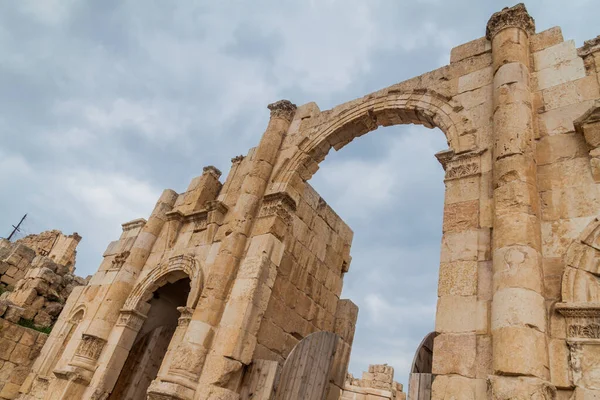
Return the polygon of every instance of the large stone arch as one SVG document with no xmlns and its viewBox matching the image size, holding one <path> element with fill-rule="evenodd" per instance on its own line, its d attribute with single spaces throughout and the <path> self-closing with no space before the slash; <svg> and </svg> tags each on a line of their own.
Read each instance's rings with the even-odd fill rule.
<svg viewBox="0 0 600 400">
<path fill-rule="evenodd" d="M 128 311 L 133 310 L 138 310 L 140 304 L 149 300 L 156 289 L 170 281 L 175 281 L 185 277 L 189 277 L 191 284 L 190 292 L 186 306 L 193 309 L 197 305 L 201 292 L 203 284 L 203 276 L 200 265 L 193 256 L 187 255 L 179 255 L 170 258 L 167 262 L 160 264 L 153 269 L 138 282 L 130 294 L 125 303 L 123 309 Z"/>
<path fill-rule="evenodd" d="M 329 111 L 323 112 L 316 125 L 301 130 L 294 139 L 296 149 L 286 159 L 280 160 L 281 165 L 273 180 L 272 191 L 276 191 L 280 184 L 289 184 L 298 176 L 304 181 L 308 181 L 318 169 L 318 164 L 323 161 L 331 148 L 339 150 L 354 139 L 380 127 L 404 124 L 419 124 L 431 129 L 437 127 L 445 134 L 450 149 L 455 155 L 477 149 L 476 132 L 462 105 L 455 100 L 430 89 L 417 89 L 406 91 L 396 90 L 392 87 L 369 95 L 349 103 L 340 105 Z"/>
</svg>

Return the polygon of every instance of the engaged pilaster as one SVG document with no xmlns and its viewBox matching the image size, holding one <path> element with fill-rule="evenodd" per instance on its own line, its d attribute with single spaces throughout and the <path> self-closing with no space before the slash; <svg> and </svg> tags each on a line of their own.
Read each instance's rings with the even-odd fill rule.
<svg viewBox="0 0 600 400">
<path fill-rule="evenodd" d="M 498 375 L 531 376 L 543 379 L 548 379 L 548 360 L 546 344 L 546 315 L 541 264 L 541 239 L 539 213 L 539 203 L 534 155 L 534 135 L 529 66 L 530 62 L 529 37 L 535 33 L 535 23 L 523 4 L 497 12 L 490 19 L 487 26 L 487 37 L 492 43 L 492 53 L 494 73 L 493 92 L 494 113 L 493 118 L 493 160 L 494 204 L 493 255 L 493 293 L 491 326 L 493 338 L 493 370 Z"/>
</svg>

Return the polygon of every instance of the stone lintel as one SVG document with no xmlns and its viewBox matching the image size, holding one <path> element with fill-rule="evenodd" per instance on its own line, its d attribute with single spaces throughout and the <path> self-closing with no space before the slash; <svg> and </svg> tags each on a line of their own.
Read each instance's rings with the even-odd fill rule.
<svg viewBox="0 0 600 400">
<path fill-rule="evenodd" d="M 122 228 L 123 232 L 131 230 L 136 228 L 140 228 L 144 226 L 146 224 L 147 220 L 143 218 L 139 218 L 128 222 L 126 222 L 122 224 Z"/>
<path fill-rule="evenodd" d="M 503 29 L 515 27 L 525 31 L 530 36 L 535 35 L 535 20 L 529 15 L 525 6 L 522 2 L 512 7 L 505 8 L 501 11 L 494 13 L 488 22 L 486 30 L 486 36 L 488 40 L 492 40 L 493 37 Z"/>
</svg>

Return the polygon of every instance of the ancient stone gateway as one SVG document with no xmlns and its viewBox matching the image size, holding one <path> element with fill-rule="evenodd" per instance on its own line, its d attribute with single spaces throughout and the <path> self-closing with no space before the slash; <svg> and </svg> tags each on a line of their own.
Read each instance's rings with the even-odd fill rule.
<svg viewBox="0 0 600 400">
<path fill-rule="evenodd" d="M 343 274 L 349 270 L 352 231 L 307 183 L 331 148 L 338 150 L 355 138 L 381 126 L 412 123 L 439 128 L 447 137 L 449 149 L 436 155 L 447 173 L 437 312 L 432 365 L 432 399 L 600 399 L 600 291 L 599 282 L 600 147 L 600 36 L 577 49 L 573 41 L 564 41 L 559 27 L 536 34 L 534 21 L 521 4 L 494 14 L 488 22 L 486 36 L 452 49 L 449 65 L 323 112 L 313 102 L 298 107 L 285 100 L 270 105 L 271 119 L 257 147 L 235 159 L 224 185 L 219 182 L 220 171 L 210 166 L 181 194 L 166 189 L 148 220 L 136 220 L 123 225 L 122 237 L 108 246 L 98 271 L 86 287 L 73 292 L 21 391 L 24 399 L 106 399 L 116 389 L 135 398 L 166 399 L 210 399 L 269 398 L 276 385 L 275 372 L 267 365 L 282 365 L 298 341 L 315 332 L 330 331 L 342 338 L 338 349 L 348 358 L 358 309 L 348 300 L 340 300 Z M 187 297 L 168 304 L 181 310 L 178 323 L 164 328 L 173 337 L 160 346 L 164 355 L 144 354 L 142 341 L 160 340 L 161 334 L 152 335 L 154 300 L 184 278 Z M 158 362 L 142 377 L 121 379 L 129 355 Z M 341 388 L 330 378 L 327 398 L 339 396 Z M 148 382 L 148 390 L 137 390 L 131 382 Z"/>
</svg>

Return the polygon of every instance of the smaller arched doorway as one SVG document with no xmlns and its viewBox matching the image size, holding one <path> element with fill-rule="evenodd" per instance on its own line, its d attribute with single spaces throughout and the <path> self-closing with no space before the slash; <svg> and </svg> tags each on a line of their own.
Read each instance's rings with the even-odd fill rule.
<svg viewBox="0 0 600 400">
<path fill-rule="evenodd" d="M 190 293 L 190 279 L 186 277 L 171 283 L 167 283 L 154 291 L 151 299 L 147 302 L 150 306 L 147 317 L 138 334 L 113 390 L 109 398 L 111 400 L 141 400 L 146 399 L 148 386 L 156 377 L 166 354 L 169 344 L 178 325 L 178 320 L 180 316 L 179 307 L 185 307 Z"/>
<path fill-rule="evenodd" d="M 437 332 L 431 332 L 424 338 L 418 347 L 413 360 L 409 379 L 408 400 L 430 400 L 432 384 L 435 376 L 432 374 L 433 356 L 434 340 L 437 335 Z"/>
</svg>

